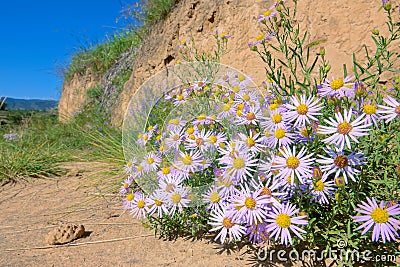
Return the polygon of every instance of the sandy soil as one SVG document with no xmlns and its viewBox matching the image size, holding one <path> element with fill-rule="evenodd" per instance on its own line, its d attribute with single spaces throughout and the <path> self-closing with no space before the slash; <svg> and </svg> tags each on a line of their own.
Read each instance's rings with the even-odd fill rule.
<svg viewBox="0 0 400 267">
<path fill-rule="evenodd" d="M 112 186 L 118 184 L 121 178 L 108 176 L 99 172 L 104 169 L 104 165 L 92 163 L 72 163 L 68 174 L 63 178 L 45 180 L 37 179 L 23 184 L 9 185 L 0 188 L 0 266 L 205 266 L 209 267 L 214 266 L 228 267 L 241 266 L 277 266 L 276 264 L 258 261 L 254 253 L 248 247 L 229 249 L 225 248 L 209 239 L 199 240 L 191 240 L 180 238 L 174 241 L 167 241 L 156 238 L 151 230 L 144 229 L 140 221 L 132 219 L 128 213 L 123 213 L 120 200 Z M 84 224 L 86 231 L 85 236 L 66 245 L 51 246 L 45 243 L 46 234 L 61 223 Z M 295 263 L 285 263 L 285 266 L 303 266 L 301 262 Z"/>
</svg>

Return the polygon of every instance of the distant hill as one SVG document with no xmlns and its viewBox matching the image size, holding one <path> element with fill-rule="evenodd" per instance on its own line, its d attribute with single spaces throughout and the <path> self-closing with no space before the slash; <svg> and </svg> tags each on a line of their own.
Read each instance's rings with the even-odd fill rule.
<svg viewBox="0 0 400 267">
<path fill-rule="evenodd" d="M 49 100 L 29 99 L 21 99 L 7 98 L 6 101 L 6 107 L 4 107 L 8 110 L 48 110 L 53 108 L 57 108 L 58 104 L 58 101 L 54 100 Z"/>
</svg>

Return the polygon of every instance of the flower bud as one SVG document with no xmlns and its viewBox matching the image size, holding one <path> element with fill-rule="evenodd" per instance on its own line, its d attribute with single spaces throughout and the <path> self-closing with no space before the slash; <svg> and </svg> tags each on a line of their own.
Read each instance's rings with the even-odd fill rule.
<svg viewBox="0 0 400 267">
<path fill-rule="evenodd" d="M 250 48 L 251 51 L 257 51 L 258 49 L 256 45 L 251 45 Z"/>
<path fill-rule="evenodd" d="M 321 170 L 318 166 L 314 166 L 313 169 L 313 178 L 316 180 L 320 180 L 322 176 L 322 172 Z"/>
<path fill-rule="evenodd" d="M 383 5 L 384 10 L 386 11 L 390 11 L 392 7 L 392 3 L 389 1 L 387 2 Z"/>
<path fill-rule="evenodd" d="M 372 34 L 377 35 L 379 35 L 379 30 L 378 29 L 374 29 L 372 32 Z"/>
<path fill-rule="evenodd" d="M 344 177 L 337 177 L 335 180 L 335 182 L 336 186 L 340 187 L 344 187 L 345 186 L 345 182 Z"/>
<path fill-rule="evenodd" d="M 323 56 L 325 55 L 325 49 L 324 48 L 320 48 L 319 54 Z"/>
<path fill-rule="evenodd" d="M 328 65 L 324 68 L 324 72 L 327 73 L 331 70 L 331 66 L 329 65 Z"/>
<path fill-rule="evenodd" d="M 279 5 L 276 6 L 276 11 L 281 12 L 282 10 L 281 6 Z"/>
</svg>

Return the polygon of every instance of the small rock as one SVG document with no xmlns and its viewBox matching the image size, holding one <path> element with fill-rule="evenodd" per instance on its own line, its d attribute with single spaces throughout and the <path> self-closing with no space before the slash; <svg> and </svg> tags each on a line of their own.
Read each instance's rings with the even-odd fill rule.
<svg viewBox="0 0 400 267">
<path fill-rule="evenodd" d="M 46 238 L 46 242 L 50 245 L 56 245 L 68 243 L 83 236 L 85 232 L 85 229 L 83 225 L 65 224 L 67 225 L 62 225 L 55 229 L 54 229 L 47 234 Z"/>
</svg>

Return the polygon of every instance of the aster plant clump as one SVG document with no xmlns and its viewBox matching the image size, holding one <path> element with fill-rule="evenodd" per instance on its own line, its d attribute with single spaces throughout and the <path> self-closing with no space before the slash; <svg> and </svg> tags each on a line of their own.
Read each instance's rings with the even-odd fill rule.
<svg viewBox="0 0 400 267">
<path fill-rule="evenodd" d="M 319 42 L 306 44 L 307 32 L 303 35 L 295 23 L 297 0 L 293 4 L 277 1 L 257 19 L 266 28 L 249 46 L 265 63 L 267 79 L 261 90 L 255 90 L 250 78 L 236 71 L 227 71 L 219 76 L 216 70 L 210 76 L 203 73 L 207 68 L 196 68 L 204 77 L 195 81 L 184 81 L 180 86 L 166 89 L 162 98 L 158 100 L 142 131 L 134 139 L 134 145 L 143 148 L 144 153 L 131 159 L 124 168 L 129 177 L 123 183 L 120 191 L 125 196 L 123 207 L 163 237 L 182 235 L 214 234 L 215 240 L 223 244 L 234 242 L 250 242 L 256 245 L 271 243 L 296 246 L 301 243 L 309 247 L 326 249 L 337 246 L 338 240 L 344 240 L 350 249 L 371 250 L 374 255 L 396 253 L 400 231 L 400 207 L 398 203 L 400 183 L 400 85 L 395 54 L 388 49 L 393 42 L 400 38 L 400 24 L 395 22 L 393 16 L 394 9 L 384 2 L 382 7 L 388 16 L 388 37 L 382 36 L 375 30 L 372 37 L 376 45 L 376 53 L 368 56 L 365 65 L 353 57 L 353 68 L 350 75 L 345 65 L 343 75 L 330 75 L 330 67 L 323 48 L 312 54 Z M 219 49 L 221 42 L 226 45 L 229 37 L 217 32 L 215 36 Z M 392 79 L 383 85 L 380 80 L 383 75 L 390 75 Z M 194 57 L 200 58 L 207 67 L 207 57 Z"/>
</svg>

